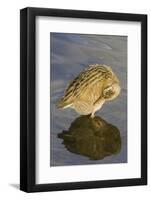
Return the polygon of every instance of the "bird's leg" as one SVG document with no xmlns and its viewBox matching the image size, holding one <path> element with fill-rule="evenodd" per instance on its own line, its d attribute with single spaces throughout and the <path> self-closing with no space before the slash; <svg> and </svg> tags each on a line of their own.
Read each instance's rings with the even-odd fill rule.
<svg viewBox="0 0 151 200">
<path fill-rule="evenodd" d="M 92 112 L 90 117 L 92 118 L 96 117 L 94 115 L 95 111 Z"/>
</svg>

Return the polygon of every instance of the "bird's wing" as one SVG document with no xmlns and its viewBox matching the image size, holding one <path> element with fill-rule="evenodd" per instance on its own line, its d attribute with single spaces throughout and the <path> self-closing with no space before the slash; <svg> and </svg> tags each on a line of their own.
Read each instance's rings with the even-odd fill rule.
<svg viewBox="0 0 151 200">
<path fill-rule="evenodd" d="M 91 87 L 93 86 L 99 82 L 100 82 L 101 85 L 101 81 L 103 84 L 103 81 L 109 77 L 109 73 L 111 75 L 109 71 L 106 71 L 103 69 L 96 68 L 98 69 L 93 69 L 89 71 L 89 70 L 84 73 L 82 73 L 79 77 L 79 79 L 78 79 L 74 89 L 75 89 L 74 94 L 75 97 L 79 97 L 79 96 L 83 95 L 83 93 L 88 89 L 86 88 Z"/>
</svg>

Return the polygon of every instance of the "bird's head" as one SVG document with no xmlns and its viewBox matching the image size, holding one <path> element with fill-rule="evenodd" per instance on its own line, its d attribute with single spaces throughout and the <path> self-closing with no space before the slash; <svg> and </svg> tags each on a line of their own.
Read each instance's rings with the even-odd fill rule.
<svg viewBox="0 0 151 200">
<path fill-rule="evenodd" d="M 112 83 L 112 84 L 107 86 L 103 91 L 103 97 L 106 101 L 110 101 L 114 99 L 120 94 L 121 88 L 119 84 L 115 82 L 116 83 Z"/>
<path fill-rule="evenodd" d="M 107 101 L 110 101 L 116 98 L 120 93 L 121 89 L 119 80 L 116 75 L 112 72 L 112 77 L 107 79 L 104 85 L 102 94 L 103 98 Z"/>
</svg>

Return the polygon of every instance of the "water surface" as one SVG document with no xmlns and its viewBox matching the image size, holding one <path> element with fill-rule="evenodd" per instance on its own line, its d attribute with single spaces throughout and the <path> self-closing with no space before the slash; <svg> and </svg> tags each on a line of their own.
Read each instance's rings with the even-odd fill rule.
<svg viewBox="0 0 151 200">
<path fill-rule="evenodd" d="M 51 79 L 50 82 L 50 99 L 51 107 L 50 105 L 51 117 L 51 128 L 50 139 L 51 143 L 50 148 L 50 166 L 78 165 L 89 164 L 121 163 L 127 162 L 127 36 L 93 35 L 78 34 L 60 33 L 50 33 L 50 39 L 51 43 L 50 56 L 51 60 L 50 65 L 50 75 Z M 118 128 L 120 133 L 121 141 L 121 149 L 119 153 L 107 156 L 101 159 L 93 160 L 86 156 L 74 153 L 68 150 L 64 144 L 62 139 L 58 138 L 58 134 L 65 130 L 68 130 L 75 119 L 80 116 L 74 110 L 70 109 L 61 110 L 56 108 L 56 103 L 59 98 L 63 96 L 65 88 L 66 88 L 69 81 L 74 79 L 84 68 L 91 64 L 97 64 L 105 64 L 111 66 L 113 70 L 119 79 L 121 86 L 121 92 L 119 96 L 114 100 L 110 102 L 105 103 L 101 110 L 100 110 L 95 114 L 100 117 L 108 123 Z"/>
</svg>

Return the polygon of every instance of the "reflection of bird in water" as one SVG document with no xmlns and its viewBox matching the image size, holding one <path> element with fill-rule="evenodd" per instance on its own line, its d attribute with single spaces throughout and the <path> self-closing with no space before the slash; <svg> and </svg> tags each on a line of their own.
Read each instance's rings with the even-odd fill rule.
<svg viewBox="0 0 151 200">
<path fill-rule="evenodd" d="M 94 160 L 102 159 L 107 156 L 114 154 L 119 153 L 121 148 L 121 142 L 120 133 L 118 129 L 114 126 L 110 124 L 109 124 L 104 120 L 97 116 L 93 118 L 91 118 L 88 116 L 81 116 L 72 122 L 72 123 L 68 131 L 64 131 L 57 136 L 62 139 L 63 139 L 63 143 L 67 149 L 71 152 L 86 156 Z"/>
<path fill-rule="evenodd" d="M 91 114 L 91 117 L 94 117 L 94 113 L 101 108 L 103 104 L 107 101 L 113 100 L 115 98 L 119 95 L 120 91 L 119 81 L 118 79 L 110 67 L 105 65 L 95 64 L 96 65 L 91 65 L 86 69 L 83 71 L 70 83 L 65 92 L 65 95 L 61 98 L 57 104 L 58 109 L 59 108 L 65 108 L 69 107 L 75 109 L 78 113 L 82 115 L 86 115 Z"/>
</svg>

